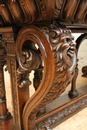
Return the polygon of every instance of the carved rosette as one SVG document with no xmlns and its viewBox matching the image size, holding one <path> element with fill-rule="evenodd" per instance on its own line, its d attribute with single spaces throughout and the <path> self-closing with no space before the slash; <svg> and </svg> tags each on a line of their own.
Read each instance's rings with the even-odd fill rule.
<svg viewBox="0 0 87 130">
<path fill-rule="evenodd" d="M 36 117 L 36 113 L 37 113 L 39 109 L 51 102 L 58 97 L 63 93 L 67 86 L 71 81 L 73 77 L 76 64 L 76 59 L 75 48 L 76 44 L 73 40 L 73 38 L 71 34 L 71 31 L 65 28 L 60 28 L 56 25 L 50 24 L 51 25 L 46 25 L 38 27 L 33 25 L 33 26 L 24 27 L 20 30 L 18 35 L 16 44 L 17 46 L 17 56 L 19 64 L 19 70 L 23 71 L 30 72 L 31 70 L 35 70 L 38 69 L 41 62 L 40 61 L 42 60 L 44 64 L 43 75 L 42 81 L 41 82 L 38 88 L 34 94 L 27 102 L 24 107 L 23 114 L 23 119 L 24 129 L 27 130 L 33 129 L 34 125 L 33 124 Z M 28 51 L 28 58 L 27 61 L 29 62 L 24 62 L 26 58 L 24 60 L 23 55 L 23 47 L 26 53 L 26 51 L 27 50 Z M 31 56 L 29 53 L 32 52 L 31 54 L 35 54 L 31 59 L 29 56 Z M 35 48 L 36 43 L 38 45 L 39 51 Z M 37 55 L 37 57 L 34 56 Z M 34 63 L 34 67 L 33 65 Z"/>
</svg>

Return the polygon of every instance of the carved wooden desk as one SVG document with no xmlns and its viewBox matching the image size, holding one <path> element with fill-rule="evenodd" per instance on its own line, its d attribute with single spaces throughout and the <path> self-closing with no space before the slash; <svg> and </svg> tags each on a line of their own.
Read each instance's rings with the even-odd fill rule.
<svg viewBox="0 0 87 130">
<path fill-rule="evenodd" d="M 76 90 L 76 79 L 78 74 L 77 61 L 77 55 L 78 49 L 81 42 L 86 38 L 87 28 L 87 1 L 85 0 L 25 0 L 0 0 L 0 130 L 45 130 L 49 130 L 53 128 L 57 125 L 71 116 L 83 108 L 87 105 L 87 95 L 85 87 L 79 96 L 79 91 Z M 4 80 L 3 67 L 6 66 L 6 70 L 9 72 L 11 81 L 11 86 L 13 113 L 12 117 L 6 106 L 6 100 Z M 29 97 L 29 86 L 31 82 L 29 78 L 29 74 L 34 69 L 34 74 L 33 85 L 36 90 L 32 97 Z M 73 84 L 72 85 L 69 94 L 62 97 L 59 97 L 65 90 L 69 83 Z M 84 33 L 76 40 L 78 41 L 74 42 L 74 37 L 70 34 L 73 32 L 77 32 Z M 83 68 L 84 75 L 87 75 L 86 67 Z"/>
</svg>

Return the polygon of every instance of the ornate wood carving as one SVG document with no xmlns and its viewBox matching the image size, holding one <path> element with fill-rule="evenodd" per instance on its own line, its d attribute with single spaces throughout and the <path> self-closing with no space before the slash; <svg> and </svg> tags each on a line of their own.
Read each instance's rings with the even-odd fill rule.
<svg viewBox="0 0 87 130">
<path fill-rule="evenodd" d="M 0 81 L 0 99 L 5 98 L 4 81 L 3 74 L 2 70 L 5 63 L 4 56 L 6 50 L 8 56 L 6 57 L 7 65 L 10 74 L 11 80 L 11 84 L 13 104 L 13 115 L 14 129 L 17 130 L 25 129 L 26 130 L 30 130 L 34 129 L 36 116 L 39 110 L 54 100 L 62 94 L 65 90 L 68 84 L 71 82 L 75 72 L 76 62 L 76 44 L 73 40 L 71 33 L 71 31 L 60 24 L 59 25 L 54 21 L 56 18 L 58 23 L 63 23 L 63 25 L 68 24 L 72 25 L 74 23 L 79 23 L 83 26 L 85 26 L 87 17 L 87 10 L 86 12 L 87 4 L 87 0 L 82 1 L 82 0 L 75 1 L 69 0 L 70 1 L 64 0 L 52 0 L 50 3 L 50 0 L 0 0 L 0 26 L 4 26 L 5 28 L 0 28 L 0 36 L 4 39 L 1 44 L 0 40 L 0 78 L 3 78 Z M 32 83 L 29 79 L 29 74 L 34 69 L 35 73 L 34 83 L 36 91 L 33 96 L 29 99 L 29 85 Z M 45 129 L 49 130 L 51 127 L 43 123 L 43 126 L 40 126 L 40 129 Z M 64 113 L 66 110 L 63 112 L 64 114 L 61 118 L 68 115 L 68 112 Z M 60 120 L 58 114 L 58 119 L 54 119 L 54 122 Z M 43 67 L 40 71 L 40 66 L 43 62 Z M 50 123 L 48 124 L 53 125 L 50 119 L 48 119 Z M 39 82 L 35 81 L 39 76 Z M 11 29 L 7 28 L 8 26 L 12 26 Z M 41 73 L 43 68 L 43 74 Z M 36 45 L 38 45 L 38 50 Z M 77 46 L 77 50 L 78 48 L 80 46 Z M 54 116 L 53 118 L 55 118 L 55 114 Z M 38 125 L 35 129 L 37 129 Z M 6 105 L 5 108 L 6 111 Z M 84 67 L 83 70 L 84 72 Z M 74 110 L 73 106 L 72 107 Z"/>
<path fill-rule="evenodd" d="M 56 25 L 51 24 L 49 25 L 44 25 L 39 27 L 35 26 L 31 26 L 25 27 L 20 30 L 18 35 L 16 45 L 17 43 L 17 56 L 20 68 L 21 67 L 21 72 L 26 71 L 24 72 L 29 72 L 32 70 L 38 69 L 40 64 L 36 64 L 41 62 L 36 62 L 35 59 L 33 61 L 31 57 L 30 59 L 30 67 L 28 63 L 29 62 L 23 62 L 25 61 L 23 56 L 21 52 L 22 52 L 22 48 L 25 48 L 26 51 L 28 47 L 30 50 L 28 51 L 32 52 L 32 49 L 34 53 L 36 52 L 34 44 L 37 44 L 39 48 L 42 58 L 44 63 L 44 70 L 43 77 L 41 83 L 39 87 L 35 93 L 32 98 L 29 99 L 25 105 L 23 112 L 23 119 L 24 129 L 28 130 L 29 129 L 33 129 L 35 117 L 38 110 L 55 99 L 59 96 L 60 96 L 62 92 L 66 89 L 66 87 L 70 81 L 71 81 L 74 74 L 74 70 L 76 65 L 75 44 L 76 45 L 74 41 L 73 43 L 73 38 L 71 35 L 71 31 L 65 28 L 60 28 Z M 38 54 L 36 59 L 39 61 L 40 61 Z M 32 66 L 31 67 L 32 63 L 34 63 L 34 66 Z M 28 124 L 29 122 L 29 126 Z"/>
<path fill-rule="evenodd" d="M 20 73 L 27 72 L 31 72 L 31 70 L 33 70 L 39 67 L 41 61 L 40 56 L 38 52 L 39 51 L 29 50 L 28 51 L 28 47 L 24 52 L 24 50 L 22 51 L 23 44 L 19 44 L 18 46 L 17 44 L 17 55 L 18 59 L 19 67 L 17 71 Z M 37 60 L 35 63 L 36 58 Z"/>
<path fill-rule="evenodd" d="M 30 71 L 39 67 L 41 63 L 41 57 L 38 50 L 33 46 L 33 49 L 28 48 L 31 46 L 27 47 L 27 44 L 29 43 L 25 42 L 25 44 L 21 44 L 21 46 L 17 44 L 18 50 L 16 51 L 17 56 L 16 58 L 15 52 L 15 48 L 14 44 L 15 44 L 14 42 L 12 43 L 14 47 L 14 53 L 10 52 L 10 49 L 6 57 L 7 65 L 10 75 L 11 81 L 12 96 L 13 104 L 13 117 L 14 129 L 16 129 L 21 130 L 23 126 L 22 125 L 22 113 L 24 105 L 28 99 L 29 97 L 29 86 L 31 83 L 31 81 L 29 79 L 29 73 L 32 72 Z M 18 57 L 18 61 L 17 63 L 17 59 Z M 22 96 L 25 95 L 25 97 Z M 37 63 L 36 61 L 37 58 Z M 23 40 L 22 38 L 21 40 Z"/>
<path fill-rule="evenodd" d="M 50 2 L 50 0 L 24 0 L 26 1 L 20 0 L 3 0 L 5 1 L 0 1 L 0 24 L 1 26 L 16 25 L 14 24 L 18 25 L 26 23 L 30 23 L 38 21 L 48 21 L 57 19 L 63 22 L 68 22 L 72 24 L 73 23 L 78 23 L 78 22 L 83 24 L 86 23 L 87 19 L 86 17 L 87 13 L 86 9 L 87 7 L 87 1 L 85 0 L 86 1 L 80 0 L 78 1 L 74 0 L 72 3 L 72 0 L 66 1 L 68 0 L 54 0 Z"/>
</svg>

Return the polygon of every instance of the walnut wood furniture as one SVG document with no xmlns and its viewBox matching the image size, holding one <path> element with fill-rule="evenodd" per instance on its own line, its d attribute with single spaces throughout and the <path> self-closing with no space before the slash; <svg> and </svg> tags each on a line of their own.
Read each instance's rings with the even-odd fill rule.
<svg viewBox="0 0 87 130">
<path fill-rule="evenodd" d="M 79 111 L 87 105 L 87 88 L 83 87 L 77 91 L 76 87 L 76 79 L 78 74 L 78 70 L 77 55 L 79 47 L 82 41 L 87 38 L 87 0 L 27 0 L 0 0 L 0 130 L 50 130 L 56 126 L 60 123 L 65 120 Z M 6 66 L 6 70 L 9 72 L 10 76 L 11 86 L 12 102 L 13 112 L 13 117 L 7 108 L 6 102 L 6 98 L 4 80 L 3 66 Z M 29 95 L 29 86 L 31 83 L 29 75 L 33 69 L 34 73 L 33 85 L 35 89 L 35 92 L 31 98 Z M 64 92 L 66 88 L 71 82 L 71 89 L 68 95 L 59 96 Z M 72 36 L 72 32 L 83 33 L 77 40 L 75 43 L 74 37 Z M 82 70 L 84 76 L 87 76 L 87 67 L 85 66 Z"/>
</svg>

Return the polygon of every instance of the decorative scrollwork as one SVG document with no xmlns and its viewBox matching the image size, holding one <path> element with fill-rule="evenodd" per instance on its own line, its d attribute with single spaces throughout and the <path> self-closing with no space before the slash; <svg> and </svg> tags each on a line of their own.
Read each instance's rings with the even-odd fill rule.
<svg viewBox="0 0 87 130">
<path fill-rule="evenodd" d="M 27 50 L 27 48 L 24 52 L 24 49 L 22 52 L 22 48 L 20 48 L 21 50 L 19 54 L 19 48 L 17 52 L 18 58 L 19 67 L 17 71 L 19 72 L 17 73 L 21 73 L 25 72 L 23 73 L 28 72 L 32 72 L 30 71 L 38 68 L 39 68 L 39 66 L 41 62 L 41 58 L 39 52 L 35 50 Z"/>
<path fill-rule="evenodd" d="M 42 58 L 41 58 L 44 63 L 43 76 L 41 83 L 39 87 L 33 96 L 29 99 L 25 105 L 23 113 L 23 119 L 24 129 L 29 130 L 33 128 L 35 126 L 33 125 L 36 115 L 36 114 L 40 108 L 44 107 L 44 106 L 52 101 L 58 97 L 63 93 L 66 88 L 66 87 L 71 81 L 73 77 L 76 64 L 75 43 L 73 40 L 73 38 L 71 35 L 71 31 L 65 28 L 60 28 L 56 25 L 50 24 L 51 25 L 39 26 L 41 27 L 31 26 L 25 27 L 21 29 L 18 35 L 17 42 L 17 47 L 18 51 L 17 52 L 17 56 L 19 64 L 22 68 L 23 69 L 27 71 L 34 69 L 38 69 L 39 66 L 38 66 L 34 68 L 30 66 L 29 65 L 27 61 L 25 62 L 22 61 L 26 61 L 22 58 L 22 54 L 20 52 L 22 51 L 22 47 L 25 48 L 32 48 L 33 52 L 37 55 L 38 59 L 39 57 L 35 50 L 34 44 L 37 44 L 39 48 Z M 31 63 L 38 64 L 37 59 L 36 61 L 34 57 L 33 63 L 31 59 Z M 25 57 L 26 57 L 31 54 L 30 53 L 31 51 L 29 50 L 30 52 L 27 52 Z M 26 42 L 27 40 L 27 44 Z"/>
</svg>

